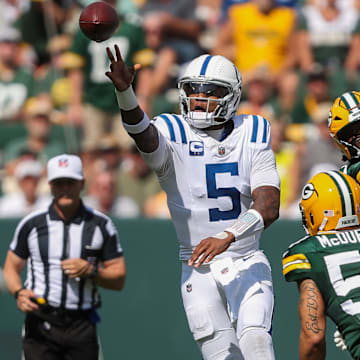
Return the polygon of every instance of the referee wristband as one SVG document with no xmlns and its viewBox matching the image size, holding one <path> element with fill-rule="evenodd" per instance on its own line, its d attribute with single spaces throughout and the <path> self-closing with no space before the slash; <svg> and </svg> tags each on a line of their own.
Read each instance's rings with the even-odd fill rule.
<svg viewBox="0 0 360 360">
<path fill-rule="evenodd" d="M 139 106 L 138 101 L 133 90 L 132 86 L 130 85 L 126 90 L 122 91 L 121 92 L 116 89 L 115 90 L 118 103 L 120 109 L 126 111 L 128 111 L 133 110 Z"/>
<path fill-rule="evenodd" d="M 149 126 L 150 125 L 150 121 L 145 112 L 143 118 L 140 122 L 139 122 L 135 124 L 130 124 L 123 122 L 123 125 L 126 130 L 129 134 L 137 134 L 141 133 L 146 130 Z"/>
<path fill-rule="evenodd" d="M 22 287 L 14 292 L 14 295 L 15 299 L 18 299 L 19 294 L 22 290 L 26 289 L 23 285 Z"/>
</svg>

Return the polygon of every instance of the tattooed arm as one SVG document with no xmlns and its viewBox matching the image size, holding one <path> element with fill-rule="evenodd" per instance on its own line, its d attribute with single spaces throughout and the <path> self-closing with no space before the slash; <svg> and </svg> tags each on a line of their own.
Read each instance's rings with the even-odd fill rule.
<svg viewBox="0 0 360 360">
<path fill-rule="evenodd" d="M 275 187 L 271 186 L 262 186 L 255 189 L 252 194 L 253 199 L 253 203 L 252 208 L 258 211 L 262 216 L 264 223 L 264 228 L 266 228 L 270 225 L 279 217 L 280 197 L 280 190 Z"/>
<path fill-rule="evenodd" d="M 324 360 L 326 355 L 326 345 L 325 341 L 326 329 L 326 325 L 325 304 L 321 294 L 315 282 L 311 279 L 307 279 L 298 284 L 300 295 L 298 308 L 301 326 L 299 341 L 299 360 Z"/>
</svg>

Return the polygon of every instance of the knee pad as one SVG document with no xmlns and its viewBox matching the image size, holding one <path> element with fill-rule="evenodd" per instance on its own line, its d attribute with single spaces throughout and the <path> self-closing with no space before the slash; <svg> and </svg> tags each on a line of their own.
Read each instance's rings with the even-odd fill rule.
<svg viewBox="0 0 360 360">
<path fill-rule="evenodd" d="M 200 349 L 204 360 L 237 360 L 242 359 L 235 331 L 231 323 L 228 315 L 225 309 L 220 307 L 205 305 L 202 307 L 197 307 L 187 308 L 186 312 L 188 319 L 190 329 Z"/>
<path fill-rule="evenodd" d="M 248 328 L 243 331 L 241 336 L 239 342 L 240 349 L 243 355 L 244 359 L 249 360 L 275 360 L 275 358 L 271 336 L 264 328 L 260 328 L 252 327 L 253 328 Z"/>
<path fill-rule="evenodd" d="M 224 330 L 220 330 L 213 333 L 215 334 L 197 341 L 202 354 L 204 360 L 242 360 L 244 359 L 239 348 L 237 338 L 235 334 L 234 329 L 228 329 Z"/>
<path fill-rule="evenodd" d="M 223 309 L 218 307 L 212 306 L 208 306 L 204 305 L 204 307 L 190 307 L 186 309 L 186 313 L 188 320 L 189 326 L 195 340 L 199 340 L 209 336 L 213 335 L 215 331 L 227 329 L 233 329 L 229 318 L 227 312 Z"/>
<path fill-rule="evenodd" d="M 272 288 L 268 286 L 263 284 L 259 284 L 258 291 L 254 292 L 247 300 L 247 301 L 241 304 L 238 316 L 236 329 L 238 338 L 240 339 L 245 330 L 249 328 L 263 328 L 267 331 L 270 331 L 271 327 L 273 311 L 273 306 L 274 304 Z"/>
</svg>

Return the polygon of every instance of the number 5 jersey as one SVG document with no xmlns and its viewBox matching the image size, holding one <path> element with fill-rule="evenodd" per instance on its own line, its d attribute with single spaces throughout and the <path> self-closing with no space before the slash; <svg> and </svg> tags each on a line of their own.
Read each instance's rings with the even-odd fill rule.
<svg viewBox="0 0 360 360">
<path fill-rule="evenodd" d="M 180 259 L 187 260 L 201 240 L 219 233 L 234 223 L 241 213 L 246 211 L 250 208 L 252 201 L 252 192 L 259 186 L 269 186 L 280 187 L 279 177 L 276 169 L 275 158 L 270 146 L 270 124 L 263 118 L 259 116 L 245 115 L 236 116 L 230 120 L 226 127 L 231 129 L 224 135 L 224 139 L 219 141 L 210 136 L 204 131 L 192 127 L 179 115 L 162 114 L 154 118 L 152 122 L 159 131 L 160 141 L 163 145 L 151 154 L 142 153 L 143 157 L 156 172 L 159 178 L 160 184 L 167 194 L 167 202 L 180 244 Z M 260 233 L 256 233 L 256 241 L 249 241 L 249 247 L 238 247 L 235 241 L 227 251 L 217 256 L 217 258 L 244 255 L 258 249 Z M 154 166 L 154 158 L 159 150 L 163 152 L 160 164 L 158 160 Z M 247 239 L 240 240 L 246 243 Z"/>
</svg>

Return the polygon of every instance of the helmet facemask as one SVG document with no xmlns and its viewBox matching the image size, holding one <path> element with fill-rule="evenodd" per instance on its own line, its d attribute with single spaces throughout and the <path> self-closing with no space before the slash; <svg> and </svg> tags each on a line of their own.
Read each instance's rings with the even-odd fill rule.
<svg viewBox="0 0 360 360">
<path fill-rule="evenodd" d="M 329 130 L 331 135 L 336 142 L 337 146 L 340 148 L 344 155 L 344 160 L 360 159 L 360 142 L 357 136 L 360 132 L 360 93 L 356 91 L 351 91 L 343 94 L 334 101 L 329 114 Z"/>
<path fill-rule="evenodd" d="M 235 115 L 240 101 L 240 94 L 234 93 L 231 85 L 226 83 L 214 80 L 184 79 L 179 82 L 181 111 L 185 119 L 193 126 L 197 128 L 206 128 L 214 125 L 218 125 L 224 123 L 230 119 Z M 191 101 L 197 101 L 204 104 L 200 108 L 191 110 Z M 213 107 L 213 103 L 217 103 L 213 111 L 209 111 Z M 201 94 L 204 96 L 196 96 Z"/>
<path fill-rule="evenodd" d="M 215 125 L 222 125 L 236 115 L 238 107 L 240 102 L 242 82 L 241 75 L 233 63 L 221 55 L 214 55 L 204 54 L 192 60 L 187 66 L 183 74 L 180 78 L 178 84 L 180 100 L 180 109 L 183 117 L 191 126 L 201 129 L 205 129 Z M 192 107 L 192 105 L 198 106 L 198 108 Z"/>
<path fill-rule="evenodd" d="M 345 155 L 348 160 L 353 159 L 360 159 L 360 119 L 350 123 L 338 132 L 336 140 L 340 146 Z"/>
</svg>

